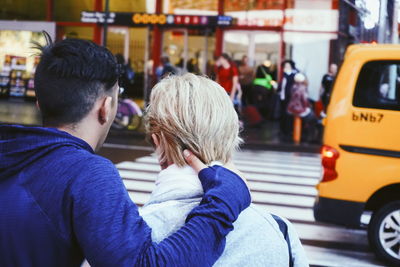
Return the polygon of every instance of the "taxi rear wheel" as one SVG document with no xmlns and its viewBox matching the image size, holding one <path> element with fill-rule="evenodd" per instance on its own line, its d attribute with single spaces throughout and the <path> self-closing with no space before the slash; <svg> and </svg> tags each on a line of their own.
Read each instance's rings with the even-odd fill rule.
<svg viewBox="0 0 400 267">
<path fill-rule="evenodd" d="M 368 234 L 369 242 L 375 253 L 378 257 L 395 266 L 400 266 L 400 201 L 395 201 L 387 204 L 380 209 L 374 214 L 368 227 Z"/>
</svg>

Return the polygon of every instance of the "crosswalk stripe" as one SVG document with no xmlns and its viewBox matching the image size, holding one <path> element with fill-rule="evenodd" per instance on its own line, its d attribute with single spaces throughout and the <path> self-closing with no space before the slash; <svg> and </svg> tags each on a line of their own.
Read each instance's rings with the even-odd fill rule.
<svg viewBox="0 0 400 267">
<path fill-rule="evenodd" d="M 312 209 L 308 208 L 304 208 L 285 206 L 278 206 L 270 204 L 262 203 L 256 203 L 256 205 L 261 207 L 271 213 L 284 217 L 293 222 L 295 221 L 308 222 L 310 223 L 315 222 Z"/>
<path fill-rule="evenodd" d="M 298 195 L 310 196 L 314 198 L 317 194 L 317 190 L 313 187 L 309 187 L 293 185 L 287 185 L 277 184 L 265 183 L 253 181 L 249 181 L 249 186 L 251 190 L 261 190 L 267 192 L 272 192 L 289 194 Z"/>
<path fill-rule="evenodd" d="M 275 168 L 266 168 L 250 167 L 243 165 L 237 165 L 238 169 L 245 173 L 258 174 L 262 173 L 263 174 L 275 174 L 284 176 L 297 177 L 314 178 L 318 179 L 320 176 L 320 172 L 304 171 L 299 172 L 298 170 L 283 169 Z M 126 161 L 118 164 L 117 168 L 121 169 L 132 170 L 137 170 L 155 172 L 159 172 L 161 168 L 157 165 L 153 164 L 147 164 L 136 162 L 130 162 Z"/>
<path fill-rule="evenodd" d="M 125 161 L 118 164 L 117 167 L 118 168 L 133 170 L 147 170 L 145 171 L 159 172 L 161 170 L 159 166 L 158 167 L 158 171 L 155 169 L 155 165 L 153 164 L 145 164 L 134 162 Z"/>
<path fill-rule="evenodd" d="M 236 156 L 232 158 L 235 160 L 248 160 L 250 157 L 254 163 L 284 163 L 290 165 L 294 164 L 292 165 L 312 166 L 316 166 L 320 165 L 321 161 L 320 159 L 308 159 L 310 160 L 292 158 L 280 157 L 273 157 L 267 156 L 269 157 L 252 158 L 251 156 L 247 156 L 239 155 L 241 156 Z"/>
<path fill-rule="evenodd" d="M 319 179 L 311 178 L 302 178 L 300 179 L 295 177 L 283 176 L 267 174 L 252 174 L 244 173 L 245 178 L 250 182 L 256 182 L 273 184 L 292 185 L 303 186 L 307 186 L 314 187 L 317 183 Z M 119 172 L 122 178 L 127 179 L 146 180 L 154 182 L 158 172 L 139 171 L 133 170 L 120 169 Z"/>
<path fill-rule="evenodd" d="M 283 195 L 287 196 L 288 195 L 308 197 L 314 199 L 316 193 L 316 189 L 311 187 L 297 186 L 279 185 L 262 183 L 258 182 L 252 182 L 248 182 L 250 190 L 255 193 L 262 193 L 277 194 L 283 196 Z M 128 190 L 135 191 L 135 190 L 144 191 L 150 193 L 154 190 L 155 186 L 154 180 L 139 180 L 125 179 L 124 182 L 125 185 Z"/>
<path fill-rule="evenodd" d="M 257 150 L 253 150 L 241 149 L 243 150 L 239 150 L 239 152 L 235 154 L 238 155 L 242 155 L 254 157 L 265 156 L 265 155 L 272 156 L 290 157 L 295 158 L 293 157 L 304 159 L 308 159 L 319 158 L 320 156 L 321 155 L 315 153 L 295 152 L 291 152 L 271 151 Z"/>
<path fill-rule="evenodd" d="M 303 208 L 307 208 L 311 209 L 313 205 L 314 201 L 314 197 L 298 196 L 291 196 L 289 199 L 288 196 L 284 194 L 276 193 L 255 192 L 251 192 L 252 202 L 257 203 L 270 204 L 268 205 L 281 206 L 294 207 Z M 138 186 L 136 186 L 140 184 L 136 184 L 135 189 L 130 189 L 129 184 L 125 187 L 133 194 L 139 193 L 145 195 L 150 195 L 152 187 L 151 185 L 147 185 L 143 183 Z M 140 203 L 144 203 L 141 196 L 134 196 L 140 198 Z M 124 182 L 127 183 L 127 181 Z M 147 200 L 147 196 L 146 197 Z"/>
<path fill-rule="evenodd" d="M 299 170 L 294 170 L 286 168 L 284 169 L 278 168 L 280 169 L 268 167 L 257 167 L 251 166 L 241 165 L 237 168 L 244 172 L 251 173 L 260 173 L 277 174 L 286 176 L 307 177 L 319 177 L 321 172 L 317 171 L 306 171 L 304 170 L 300 172 Z"/>
<path fill-rule="evenodd" d="M 348 267 L 372 267 L 387 266 L 383 265 L 377 261 L 372 253 L 348 251 L 337 249 L 316 247 L 316 246 L 303 245 L 307 253 L 309 260 L 310 266 L 318 266 L 341 267 L 345 266 Z"/>
<path fill-rule="evenodd" d="M 351 244 L 367 243 L 367 236 L 366 231 L 362 230 L 347 229 L 342 227 L 338 227 L 330 225 L 314 225 L 298 223 L 292 223 L 296 229 L 298 234 L 301 239 L 327 241 L 336 242 L 339 240 L 344 243 Z"/>
<path fill-rule="evenodd" d="M 124 180 L 124 183 L 126 187 L 129 191 L 135 191 L 137 190 L 149 193 L 149 194 L 153 191 L 155 187 L 155 183 L 153 182 L 134 181 L 132 180 Z"/>
<path fill-rule="evenodd" d="M 312 208 L 314 203 L 314 197 L 298 196 L 294 196 L 288 197 L 287 195 L 278 193 L 266 193 L 252 192 L 251 194 L 253 202 L 258 203 L 265 203 L 277 205 L 290 206 L 297 207 Z"/>
<path fill-rule="evenodd" d="M 234 159 L 235 164 L 240 165 L 251 166 L 266 167 L 285 168 L 297 170 L 303 171 L 301 170 L 312 171 L 319 171 L 321 167 L 320 168 L 320 163 L 316 164 L 309 165 L 307 164 L 289 164 L 286 162 L 267 161 L 257 162 L 248 160 Z"/>
<path fill-rule="evenodd" d="M 129 195 L 133 202 L 137 204 L 138 206 L 142 206 L 149 201 L 150 195 L 149 193 L 135 192 L 128 191 Z"/>
<path fill-rule="evenodd" d="M 270 161 L 263 160 L 259 161 L 247 160 L 249 159 L 243 160 L 235 158 L 234 159 L 234 163 L 239 166 L 244 165 L 244 166 L 267 167 L 287 168 L 289 169 L 300 170 L 319 171 L 321 167 L 320 166 L 320 161 L 311 165 L 307 164 L 288 164 L 288 162 L 276 160 Z M 141 163 L 154 164 L 159 164 L 157 159 L 156 158 L 151 156 L 146 156 L 148 157 L 143 157 L 135 160 L 135 162 Z"/>
<path fill-rule="evenodd" d="M 121 169 L 119 170 L 120 176 L 124 179 L 129 179 L 144 180 L 152 182 L 155 182 L 155 177 L 156 179 L 157 173 L 155 172 L 147 172 L 141 171 L 127 170 Z"/>
<path fill-rule="evenodd" d="M 307 155 L 296 153 L 285 152 L 275 153 L 270 151 L 268 152 L 252 151 L 254 152 L 245 151 L 247 152 L 241 152 L 234 154 L 234 158 L 251 158 L 255 160 L 259 160 L 262 159 L 264 160 L 273 159 L 288 160 L 296 162 L 311 162 L 309 163 L 321 161 L 320 160 L 320 155 L 318 154 L 313 154 L 309 156 Z M 288 153 L 289 154 L 284 154 L 284 153 Z"/>
<path fill-rule="evenodd" d="M 270 167 L 279 167 L 304 170 L 318 171 L 321 167 L 321 161 L 319 158 L 311 162 L 303 161 L 305 160 L 298 161 L 300 160 L 294 160 L 290 158 L 278 158 L 272 157 L 253 159 L 249 162 L 249 157 L 239 157 L 235 156 L 234 159 L 235 164 L 240 165 L 247 165 L 263 167 L 263 166 Z M 153 156 L 146 156 L 148 157 L 137 158 L 135 162 L 147 163 L 152 164 L 159 164 L 157 158 Z"/>
</svg>

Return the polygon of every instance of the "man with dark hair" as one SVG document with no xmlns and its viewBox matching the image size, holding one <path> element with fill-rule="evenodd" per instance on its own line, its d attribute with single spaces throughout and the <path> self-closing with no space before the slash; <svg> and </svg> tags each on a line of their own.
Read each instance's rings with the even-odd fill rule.
<svg viewBox="0 0 400 267">
<path fill-rule="evenodd" d="M 169 75 L 173 75 L 177 74 L 177 70 L 176 69 L 170 62 L 170 60 L 168 56 L 162 56 L 160 60 L 162 65 L 161 78 L 163 78 Z"/>
<path fill-rule="evenodd" d="M 2 266 L 79 266 L 85 257 L 92 266 L 211 266 L 223 251 L 226 236 L 241 211 L 249 205 L 250 197 L 247 187 L 239 176 L 221 167 L 206 168 L 192 153 L 185 151 L 187 161 L 197 170 L 205 193 L 201 204 L 188 215 L 185 226 L 157 245 L 151 241 L 151 230 L 139 215 L 137 207 L 130 199 L 116 168 L 110 161 L 94 154 L 103 144 L 117 110 L 119 67 L 114 57 L 107 49 L 86 40 L 68 39 L 43 47 L 41 61 L 36 70 L 35 79 L 36 93 L 43 120 L 44 127 L 0 126 L 0 261 Z"/>
</svg>

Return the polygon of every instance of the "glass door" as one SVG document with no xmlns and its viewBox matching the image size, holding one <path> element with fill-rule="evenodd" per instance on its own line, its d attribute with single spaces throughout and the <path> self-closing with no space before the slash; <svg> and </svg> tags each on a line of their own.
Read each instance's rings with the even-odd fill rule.
<svg viewBox="0 0 400 267">
<path fill-rule="evenodd" d="M 175 29 L 167 29 L 169 30 L 164 30 L 163 35 L 162 56 L 168 56 L 170 61 L 178 70 L 181 73 L 189 72 L 197 74 L 208 74 L 208 66 L 212 63 L 215 44 L 215 39 L 208 30 L 201 30 Z"/>
<path fill-rule="evenodd" d="M 180 73 L 185 71 L 187 66 L 188 54 L 188 29 L 169 29 L 163 31 L 162 53 L 162 57 L 168 57 L 170 62 Z"/>
<path fill-rule="evenodd" d="M 280 51 L 280 37 L 279 33 L 275 32 L 257 31 L 233 31 L 226 31 L 224 34 L 224 52 L 231 56 L 233 60 L 240 61 L 244 55 L 248 56 L 249 61 L 249 65 L 250 65 L 255 67 L 265 62 L 263 61 L 269 60 L 272 65 L 278 65 L 280 58 L 279 59 Z"/>
</svg>

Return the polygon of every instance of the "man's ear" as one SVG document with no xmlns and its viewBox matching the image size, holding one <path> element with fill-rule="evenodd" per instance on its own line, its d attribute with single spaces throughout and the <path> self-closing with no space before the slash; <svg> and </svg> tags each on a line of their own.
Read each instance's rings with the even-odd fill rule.
<svg viewBox="0 0 400 267">
<path fill-rule="evenodd" d="M 110 118 L 110 114 L 112 109 L 112 97 L 110 96 L 105 96 L 101 101 L 100 110 L 99 108 L 98 118 L 101 125 L 102 123 L 102 125 L 108 122 Z"/>
</svg>

